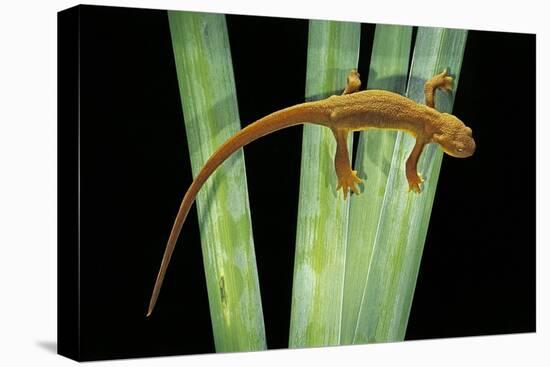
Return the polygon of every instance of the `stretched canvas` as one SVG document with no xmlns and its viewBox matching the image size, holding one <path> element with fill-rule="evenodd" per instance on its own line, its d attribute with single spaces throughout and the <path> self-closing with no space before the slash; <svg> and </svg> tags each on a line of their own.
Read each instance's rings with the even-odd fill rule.
<svg viewBox="0 0 550 367">
<path fill-rule="evenodd" d="M 58 150 L 59 154 L 58 353 L 80 361 L 157 356 L 330 346 L 528 332 L 535 332 L 535 35 L 529 34 L 293 18 L 79 5 L 58 13 Z M 309 109 L 299 122 L 290 124 L 295 112 L 304 113 L 309 106 L 329 106 L 320 115 Z M 430 80 L 438 74 L 442 78 L 430 107 Z M 177 214 L 186 193 L 190 212 Z M 426 116 L 442 121 L 438 131 Z M 362 129 L 344 128 L 351 121 Z"/>
</svg>

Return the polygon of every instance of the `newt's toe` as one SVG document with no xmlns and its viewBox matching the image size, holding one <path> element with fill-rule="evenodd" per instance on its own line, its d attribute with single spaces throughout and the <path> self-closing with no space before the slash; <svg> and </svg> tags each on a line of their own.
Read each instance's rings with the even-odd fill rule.
<svg viewBox="0 0 550 367">
<path fill-rule="evenodd" d="M 434 89 L 438 89 L 448 91 L 452 91 L 453 87 L 453 77 L 451 77 L 448 73 L 447 69 L 445 69 L 442 73 L 438 74 L 426 83 L 429 83 Z"/>
<path fill-rule="evenodd" d="M 452 91 L 453 85 L 453 78 L 449 76 L 445 76 L 447 77 L 444 77 L 441 83 L 440 88 L 445 90 L 448 91 Z"/>
<path fill-rule="evenodd" d="M 409 185 L 409 189 L 408 190 L 409 192 L 413 191 L 414 192 L 419 193 L 422 191 L 420 185 L 421 184 L 425 181 L 424 180 L 420 175 L 416 175 L 413 177 L 407 177 Z"/>
<path fill-rule="evenodd" d="M 360 194 L 360 191 L 357 185 L 358 184 L 363 182 L 363 180 L 357 176 L 357 171 L 349 171 L 349 174 L 344 177 L 339 177 L 338 181 L 337 190 L 342 189 L 344 195 L 344 199 L 347 199 L 347 195 L 350 190 L 356 194 Z"/>
<path fill-rule="evenodd" d="M 436 88 L 448 91 L 452 91 L 453 85 L 453 77 L 449 76 L 446 68 L 442 73 L 438 74 L 434 79 Z"/>
<path fill-rule="evenodd" d="M 421 191 L 421 189 L 419 185 L 417 184 L 409 184 L 409 188 L 408 190 L 409 192 L 414 191 L 412 192 L 420 193 Z"/>
<path fill-rule="evenodd" d="M 362 183 L 363 181 L 362 179 L 357 176 L 357 171 L 355 170 L 351 172 L 351 177 L 355 183 Z"/>
<path fill-rule="evenodd" d="M 441 89 L 448 91 L 452 91 L 453 83 L 453 78 L 451 77 L 445 77 L 442 82 L 440 86 Z"/>
</svg>

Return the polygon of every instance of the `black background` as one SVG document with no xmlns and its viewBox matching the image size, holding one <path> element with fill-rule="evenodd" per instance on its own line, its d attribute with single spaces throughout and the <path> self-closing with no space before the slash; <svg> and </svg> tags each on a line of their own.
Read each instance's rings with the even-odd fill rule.
<svg viewBox="0 0 550 367">
<path fill-rule="evenodd" d="M 80 8 L 81 148 L 80 350 L 82 359 L 98 359 L 214 352 L 213 342 L 195 208 L 191 212 L 183 228 L 183 236 L 173 257 L 155 313 L 149 320 L 144 315 L 167 238 L 182 197 L 192 179 L 167 16 L 164 11 L 85 6 Z M 535 331 L 535 35 L 470 31 L 453 112 L 473 129 L 478 148 L 474 156 L 466 160 L 444 158 L 406 337 L 406 340 Z M 293 127 L 263 138 L 245 147 L 249 194 L 268 348 L 286 348 L 288 341 L 300 165 L 302 127 Z M 242 126 L 276 110 L 304 101 L 308 22 L 304 20 L 229 15 L 227 19 Z M 366 83 L 375 25 L 363 24 L 359 70 Z"/>
</svg>

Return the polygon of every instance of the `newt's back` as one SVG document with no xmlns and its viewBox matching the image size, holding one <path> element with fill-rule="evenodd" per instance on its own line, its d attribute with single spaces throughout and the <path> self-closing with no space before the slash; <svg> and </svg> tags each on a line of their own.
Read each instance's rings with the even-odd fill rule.
<svg viewBox="0 0 550 367">
<path fill-rule="evenodd" d="M 331 116 L 331 125 L 334 127 L 347 128 L 351 130 L 364 130 L 369 128 L 392 129 L 399 129 L 414 132 L 426 123 L 426 120 L 431 120 L 437 116 L 438 112 L 435 110 L 394 92 L 379 90 L 367 90 L 350 94 L 330 97 L 323 101 L 332 111 Z"/>
</svg>

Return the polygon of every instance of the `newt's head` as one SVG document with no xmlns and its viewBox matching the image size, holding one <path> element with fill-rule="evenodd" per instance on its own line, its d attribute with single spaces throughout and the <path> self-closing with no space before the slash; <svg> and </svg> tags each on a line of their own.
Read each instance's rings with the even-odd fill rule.
<svg viewBox="0 0 550 367">
<path fill-rule="evenodd" d="M 472 130 L 463 123 L 463 122 L 453 115 L 445 113 L 441 113 L 442 120 L 438 127 L 438 131 L 433 134 L 433 141 L 439 144 L 446 153 L 454 157 L 463 158 L 469 157 L 474 153 L 476 146 L 475 142 L 472 136 Z"/>
</svg>

